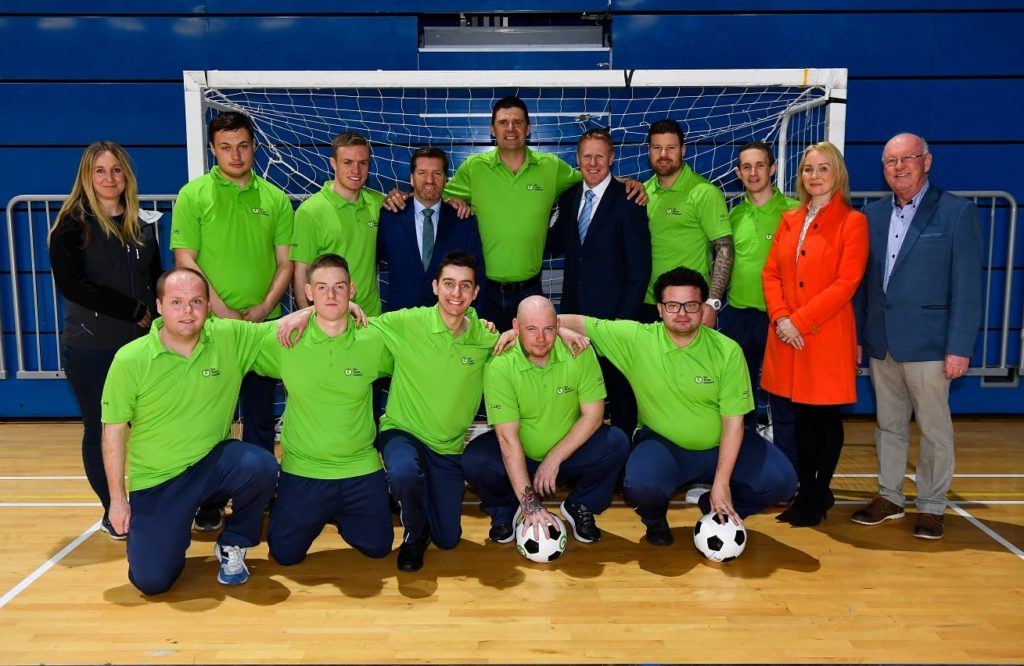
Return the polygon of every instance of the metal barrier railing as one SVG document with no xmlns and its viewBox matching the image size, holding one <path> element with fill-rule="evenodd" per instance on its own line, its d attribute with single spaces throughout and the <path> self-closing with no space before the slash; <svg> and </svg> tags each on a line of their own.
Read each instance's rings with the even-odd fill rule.
<svg viewBox="0 0 1024 666">
<path fill-rule="evenodd" d="M 47 233 L 66 195 L 21 195 L 11 199 L 7 206 L 7 230 L 10 282 L 17 363 L 16 379 L 58 379 L 64 377 L 59 337 L 63 306 L 50 271 L 46 242 Z M 1009 349 L 1013 296 L 1014 251 L 1016 246 L 1017 204 L 1012 194 L 1001 191 L 964 191 L 955 193 L 974 201 L 982 215 L 982 222 L 987 228 L 983 332 L 981 346 L 981 364 L 970 369 L 969 374 L 995 377 L 1008 375 L 1011 369 L 1024 373 L 1024 351 L 1018 351 L 1019 359 L 1013 364 L 1009 357 Z M 176 195 L 146 195 L 139 198 L 145 207 L 164 212 L 172 212 Z M 856 192 L 852 195 L 855 206 L 892 194 L 888 192 Z M 160 238 L 167 239 L 169 217 L 157 222 Z M 995 330 L 987 325 L 996 308 L 1001 315 L 999 327 Z M 996 253 L 1005 237 L 1005 265 L 1001 267 Z M 0 377 L 7 377 L 2 344 L 0 338 Z M 993 291 L 1002 286 L 1002 303 L 994 302 Z M 1001 285 L 995 277 L 996 270 L 1006 270 Z M 740 193 L 726 193 L 729 201 L 739 198 Z M 1021 350 L 1024 350 L 1024 330 L 1021 331 Z M 995 343 L 990 340 L 992 330 L 997 332 Z M 996 361 L 989 361 L 990 355 L 997 355 Z"/>
</svg>

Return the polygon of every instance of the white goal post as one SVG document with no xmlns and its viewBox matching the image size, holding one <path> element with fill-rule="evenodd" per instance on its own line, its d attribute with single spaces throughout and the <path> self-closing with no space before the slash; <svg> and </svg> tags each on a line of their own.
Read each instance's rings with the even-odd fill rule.
<svg viewBox="0 0 1024 666">
<path fill-rule="evenodd" d="M 758 139 L 775 145 L 779 163 L 777 181 L 781 189 L 791 192 L 796 164 L 805 145 L 826 139 L 844 149 L 847 70 L 843 69 L 779 69 L 771 70 L 419 71 L 185 71 L 184 84 L 189 179 L 207 171 L 206 122 L 219 110 L 239 110 L 253 117 L 258 140 L 257 171 L 299 199 L 333 177 L 327 162 L 331 138 L 345 130 L 364 133 L 373 145 L 370 186 L 381 189 L 408 182 L 408 155 L 417 148 L 432 144 L 449 152 L 453 169 L 470 153 L 491 149 L 490 108 L 496 99 L 513 93 L 524 99 L 531 113 L 531 145 L 535 150 L 555 152 L 574 165 L 576 138 L 588 128 L 610 128 L 616 147 L 615 174 L 639 177 L 647 175 L 646 128 L 653 122 L 667 117 L 679 121 L 686 132 L 686 160 L 695 170 L 722 186 L 731 182 L 735 151 L 745 142 Z"/>
</svg>

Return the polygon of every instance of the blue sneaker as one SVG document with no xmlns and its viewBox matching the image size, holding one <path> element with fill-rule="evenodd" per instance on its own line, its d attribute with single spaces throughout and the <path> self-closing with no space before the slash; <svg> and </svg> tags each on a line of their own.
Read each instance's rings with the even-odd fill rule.
<svg viewBox="0 0 1024 666">
<path fill-rule="evenodd" d="M 240 585 L 246 583 L 249 577 L 249 571 L 245 563 L 246 548 L 238 546 L 225 546 L 215 543 L 215 555 L 220 563 L 220 567 L 218 575 L 218 582 L 225 585 Z"/>
<path fill-rule="evenodd" d="M 100 530 L 110 536 L 111 539 L 118 541 L 123 541 L 127 539 L 127 535 L 122 533 L 118 533 L 113 527 L 107 515 L 104 515 L 100 525 Z"/>
</svg>

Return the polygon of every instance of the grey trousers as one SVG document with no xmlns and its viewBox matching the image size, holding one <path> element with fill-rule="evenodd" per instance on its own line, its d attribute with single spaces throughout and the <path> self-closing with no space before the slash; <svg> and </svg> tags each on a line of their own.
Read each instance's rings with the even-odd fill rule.
<svg viewBox="0 0 1024 666">
<path fill-rule="evenodd" d="M 910 438 L 910 418 L 914 415 L 921 430 L 920 454 L 916 469 L 917 498 L 915 504 L 919 512 L 942 515 L 946 506 L 946 496 L 952 481 L 954 469 L 954 436 L 948 398 L 950 380 L 944 375 L 944 361 L 898 362 L 888 355 L 882 360 L 870 358 L 871 377 L 876 396 L 877 425 L 875 431 L 875 441 L 879 464 L 879 494 L 900 506 L 904 505 L 903 481 L 907 466 Z"/>
</svg>

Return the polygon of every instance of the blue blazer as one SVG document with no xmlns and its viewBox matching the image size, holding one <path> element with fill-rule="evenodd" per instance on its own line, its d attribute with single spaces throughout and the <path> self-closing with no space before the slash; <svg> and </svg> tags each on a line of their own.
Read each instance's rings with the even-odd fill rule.
<svg viewBox="0 0 1024 666">
<path fill-rule="evenodd" d="M 584 243 L 579 242 L 578 217 L 584 185 L 577 184 L 562 194 L 558 201 L 559 214 L 551 232 L 550 248 L 555 253 L 563 253 L 565 258 L 561 312 L 611 319 L 617 318 L 638 319 L 651 273 L 651 243 L 646 208 L 626 199 L 625 185 L 612 178 L 593 215 Z"/>
<path fill-rule="evenodd" d="M 394 214 L 382 208 L 378 231 L 378 260 L 388 262 L 388 285 L 380 285 L 384 312 L 408 307 L 431 306 L 438 302 L 432 290 L 432 284 L 441 260 L 447 252 L 458 249 L 474 256 L 478 262 L 477 281 L 482 286 L 474 306 L 481 302 L 484 290 L 482 277 L 486 274 L 481 243 L 475 216 L 461 221 L 450 206 L 442 203 L 436 224 L 436 239 L 429 267 L 424 271 L 416 237 L 415 216 L 415 206 L 411 198 L 404 209 Z"/>
<path fill-rule="evenodd" d="M 893 199 L 889 196 L 866 205 L 863 210 L 868 220 L 870 239 L 870 254 L 865 274 L 854 300 L 860 343 L 871 358 L 882 359 L 889 353 L 899 362 L 942 360 L 948 354 L 972 357 L 982 314 L 982 263 L 983 243 L 977 210 L 973 203 L 930 186 L 921 201 L 893 267 L 887 290 L 883 292 L 884 269 Z"/>
</svg>

